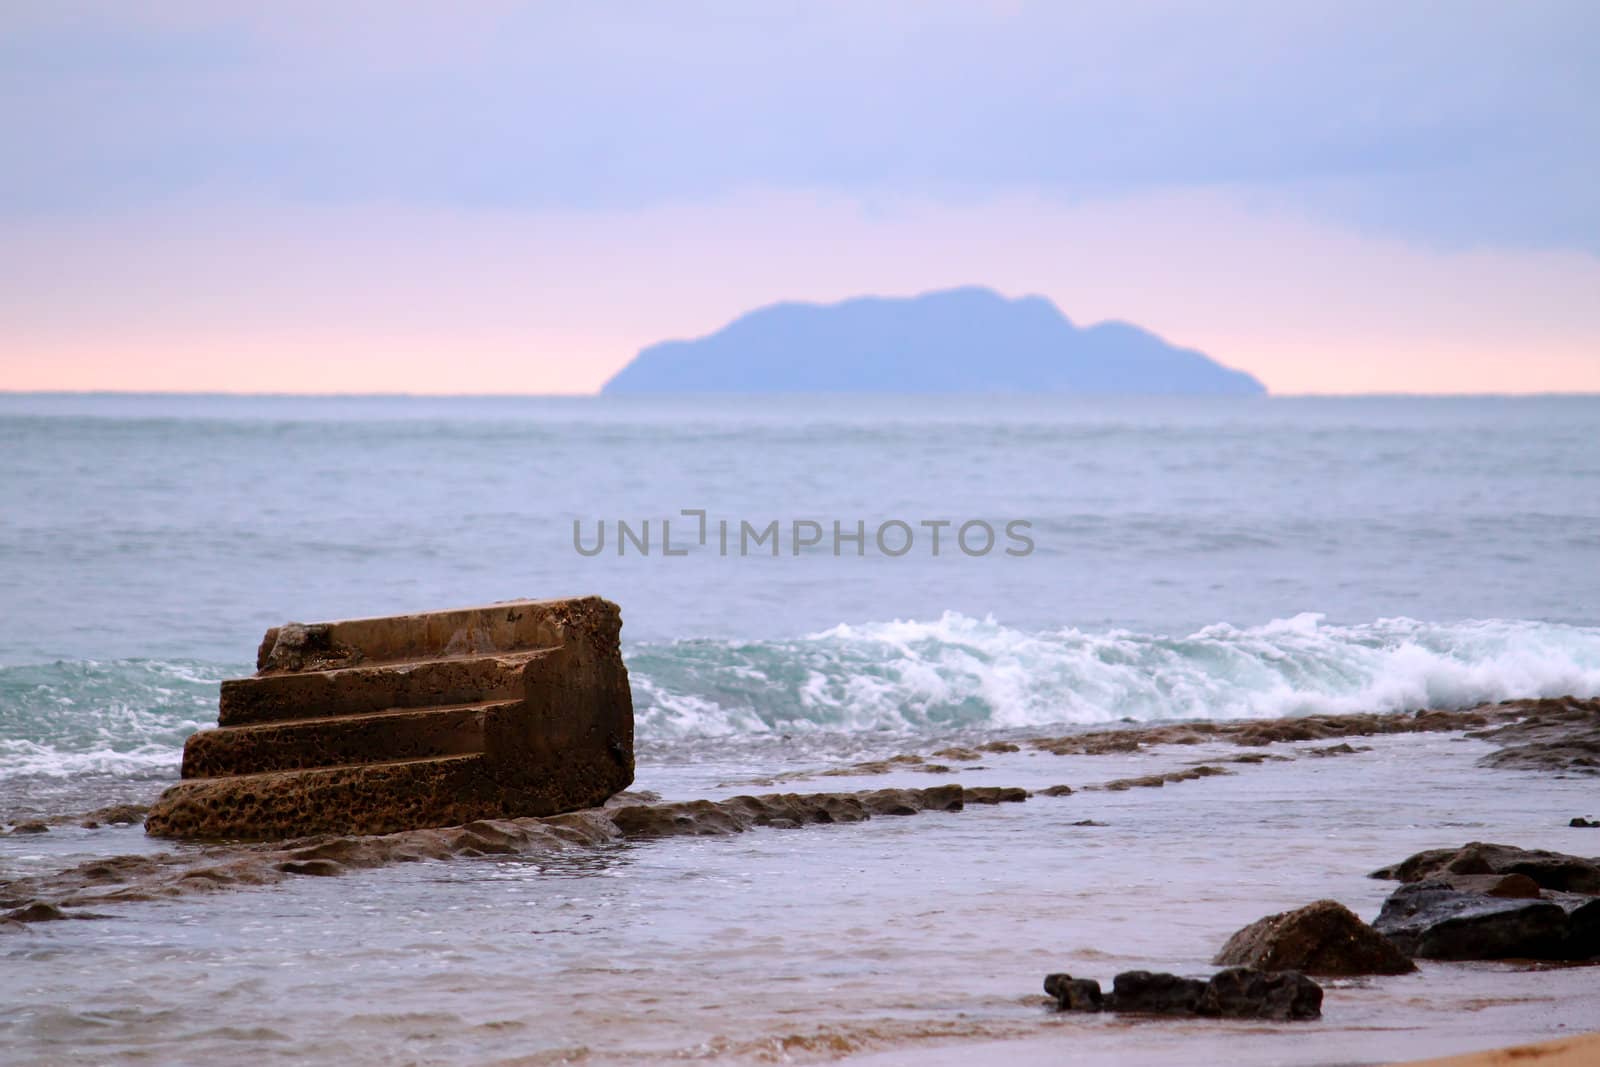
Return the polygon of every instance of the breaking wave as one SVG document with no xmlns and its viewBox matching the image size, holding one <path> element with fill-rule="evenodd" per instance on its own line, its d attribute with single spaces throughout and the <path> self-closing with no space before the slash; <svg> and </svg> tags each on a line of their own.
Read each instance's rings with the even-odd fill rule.
<svg viewBox="0 0 1600 1067">
<path fill-rule="evenodd" d="M 641 730 L 646 735 L 686 735 L 798 729 L 889 730 L 990 726 L 994 728 L 1202 718 L 1218 719 L 1462 706 L 1517 697 L 1600 694 L 1600 628 L 1501 619 L 1441 624 L 1398 618 L 1351 626 L 1327 625 L 1319 614 L 1304 614 L 1246 629 L 1218 623 L 1182 637 L 1135 632 L 1023 631 L 948 612 L 936 621 L 843 625 L 796 640 L 769 642 L 688 641 L 635 647 L 628 656 Z"/>
<path fill-rule="evenodd" d="M 120 778 L 175 777 L 183 741 L 193 731 L 216 722 L 218 682 L 240 672 L 226 667 L 192 661 L 124 660 L 107 662 L 81 661 L 0 668 L 0 779 L 35 776 L 54 778 L 100 775 Z"/>
<path fill-rule="evenodd" d="M 1315 613 L 1246 628 L 1217 623 L 1183 637 L 1127 631 L 1021 630 L 948 612 L 937 620 L 841 625 L 793 640 L 746 642 L 702 639 L 626 647 L 641 738 L 661 738 L 805 731 L 897 731 L 1265 716 L 1463 706 L 1515 697 L 1600 694 L 1600 628 L 1511 620 L 1429 623 L 1399 617 L 1351 627 L 1327 624 Z M 247 672 L 248 667 L 190 661 L 127 660 L 66 662 L 0 668 L 0 780 L 104 776 L 124 778 L 174 778 L 185 736 L 215 722 L 218 681 Z"/>
</svg>

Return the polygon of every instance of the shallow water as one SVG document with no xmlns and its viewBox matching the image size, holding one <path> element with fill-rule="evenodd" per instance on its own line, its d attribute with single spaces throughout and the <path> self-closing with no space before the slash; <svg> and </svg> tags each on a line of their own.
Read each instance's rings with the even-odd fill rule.
<svg viewBox="0 0 1600 1067">
<path fill-rule="evenodd" d="M 1236 774 L 1126 792 L 1098 792 L 851 824 L 627 844 L 550 856 L 428 862 L 112 909 L 109 919 L 39 924 L 0 942 L 13 981 L 0 996 L 0 1042 L 33 1056 L 202 1062 L 225 1057 L 331 1058 L 346 1062 L 634 1061 L 649 1059 L 805 1060 L 974 1039 L 1074 1040 L 1063 1028 L 1096 1033 L 1111 1061 L 1140 1050 L 1159 1059 L 1161 1035 L 1176 1024 L 1158 1023 L 1106 1039 L 1111 1020 L 1064 1020 L 1043 1008 L 1039 982 L 1052 970 L 1102 978 L 1136 967 L 1206 973 L 1210 956 L 1234 929 L 1266 913 L 1331 895 L 1371 918 L 1391 886 L 1362 874 L 1419 849 L 1482 839 L 1582 851 L 1590 842 L 1564 822 L 1593 802 L 1593 781 L 1470 769 L 1488 745 L 1449 734 L 1360 739 L 1366 753 L 1239 766 Z M 1529 1037 L 1594 1022 L 1561 1009 L 1565 997 L 1592 1004 L 1600 979 L 1593 967 L 1521 974 L 1501 965 L 1426 964 L 1420 975 L 1330 984 L 1321 1023 L 1242 1030 L 1313 1032 L 1318 1040 L 1277 1048 L 1275 1063 L 1332 1063 L 1342 1040 L 1382 1031 L 1395 1047 L 1438 1048 L 1473 1037 L 1483 1046 L 1500 1040 L 1507 1016 Z M 1201 745 L 1114 756 L 993 755 L 979 772 L 826 778 L 789 789 L 925 785 L 957 776 L 964 784 L 1083 785 L 1235 755 L 1232 745 Z M 681 749 L 678 760 L 644 765 L 639 784 L 673 798 L 749 791 L 711 782 L 721 771 Z M 138 838 L 135 830 L 68 831 L 50 847 L 118 852 Z"/>
<path fill-rule="evenodd" d="M 1130 756 L 995 755 L 978 771 L 753 783 L 905 751 L 1118 722 L 1460 706 L 1517 696 L 1600 693 L 1600 400 L 776 400 L 759 402 L 0 397 L 0 821 L 54 820 L 48 834 L 0 836 L 0 879 L 65 867 L 85 857 L 164 849 L 133 828 L 78 829 L 76 816 L 111 803 L 146 802 L 174 777 L 182 738 L 214 721 L 217 681 L 244 672 L 268 624 L 590 591 L 619 600 L 640 728 L 639 787 L 677 798 L 940 783 L 1079 786 L 1228 754 L 1205 745 Z M 262 1058 L 451 1062 L 887 1056 L 905 1062 L 953 1042 L 1048 1060 L 1067 1039 L 1092 1062 L 1173 1062 L 1229 1028 L 1062 1019 L 1042 1011 L 1039 981 L 1053 969 L 1102 978 L 1136 965 L 1199 972 L 1228 933 L 1265 913 L 1331 895 L 1371 918 L 1388 887 L 1361 874 L 1416 850 L 1479 839 L 1600 853 L 1567 819 L 1594 811 L 1593 783 L 1472 768 L 1482 743 L 1426 735 L 1369 739 L 1370 753 L 1241 767 L 1236 776 L 847 825 L 621 845 L 534 859 L 461 858 L 110 909 L 106 919 L 35 924 L 1 940 L 0 1045 L 17 1061 Z M 1388 1048 L 1430 1052 L 1600 1023 L 1578 1003 L 1600 991 L 1600 971 L 1430 965 L 1421 976 L 1331 988 L 1317 1041 L 1252 1039 L 1260 1063 L 1372 1062 Z M 679 519 L 683 507 L 749 521 L 1028 520 L 1037 547 L 1030 556 L 909 555 L 790 553 L 580 556 L 572 522 Z"/>
</svg>

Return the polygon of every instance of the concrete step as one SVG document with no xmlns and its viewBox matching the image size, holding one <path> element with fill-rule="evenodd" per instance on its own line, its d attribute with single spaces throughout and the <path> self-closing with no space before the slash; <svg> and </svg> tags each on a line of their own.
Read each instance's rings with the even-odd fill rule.
<svg viewBox="0 0 1600 1067">
<path fill-rule="evenodd" d="M 616 609 L 596 596 L 555 600 L 519 600 L 463 609 L 305 624 L 291 623 L 268 630 L 257 652 L 257 672 L 273 673 L 404 662 L 418 659 L 512 652 L 554 647 L 565 643 L 570 633 L 590 626 Z"/>
<path fill-rule="evenodd" d="M 467 655 L 396 663 L 259 675 L 224 681 L 221 685 L 218 722 L 225 727 L 313 718 L 326 718 L 359 715 L 399 708 L 421 708 L 521 698 L 525 669 L 532 660 L 551 654 L 550 649 L 512 653 Z"/>
<path fill-rule="evenodd" d="M 273 839 L 320 833 L 376 834 L 412 827 L 450 825 L 486 818 L 504 817 L 518 806 L 493 776 L 491 766 L 483 755 L 456 755 L 421 759 L 185 780 L 168 789 L 147 818 L 146 831 L 161 836 L 221 839 Z"/>
<path fill-rule="evenodd" d="M 185 744 L 182 768 L 183 778 L 206 778 L 297 769 L 481 753 L 484 749 L 484 717 L 494 710 L 513 711 L 520 700 L 478 702 L 427 708 L 394 708 L 374 713 L 290 720 L 207 730 L 192 735 Z"/>
</svg>

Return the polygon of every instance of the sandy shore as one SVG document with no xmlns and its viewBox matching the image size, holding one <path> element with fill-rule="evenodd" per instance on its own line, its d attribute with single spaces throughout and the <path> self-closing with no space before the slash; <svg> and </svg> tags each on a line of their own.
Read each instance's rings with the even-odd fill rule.
<svg viewBox="0 0 1600 1067">
<path fill-rule="evenodd" d="M 1403 1067 L 1505 1067 L 1512 1064 L 1545 1067 L 1590 1067 L 1600 1063 L 1600 1031 L 1559 1040 L 1514 1046 L 1453 1056 L 1410 1062 Z"/>
</svg>

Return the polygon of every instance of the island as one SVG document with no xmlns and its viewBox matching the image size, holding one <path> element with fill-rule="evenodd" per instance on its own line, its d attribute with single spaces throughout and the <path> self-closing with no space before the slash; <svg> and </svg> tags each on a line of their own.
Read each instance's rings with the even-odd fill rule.
<svg viewBox="0 0 1600 1067">
<path fill-rule="evenodd" d="M 645 348 L 602 387 L 602 394 L 721 393 L 1020 393 L 1258 395 L 1267 391 L 1253 375 L 1226 367 L 1197 350 L 1175 346 L 1136 325 L 1114 321 L 1076 327 L 1050 300 L 1038 295 L 1008 298 L 988 288 L 973 286 L 930 292 L 911 297 L 859 297 L 832 304 L 782 302 L 751 311 L 704 338 L 660 342 Z"/>
</svg>

